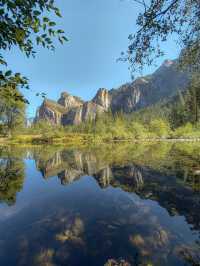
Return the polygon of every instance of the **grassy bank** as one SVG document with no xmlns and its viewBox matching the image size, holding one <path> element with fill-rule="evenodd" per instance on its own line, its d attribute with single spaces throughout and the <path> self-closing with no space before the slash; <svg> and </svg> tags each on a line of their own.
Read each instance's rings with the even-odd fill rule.
<svg viewBox="0 0 200 266">
<path fill-rule="evenodd" d="M 0 137 L 0 143 L 19 144 L 19 143 L 30 144 L 48 144 L 55 143 L 53 144 L 82 145 L 86 145 L 96 143 L 127 142 L 176 141 L 200 141 L 200 123 L 193 124 L 187 123 L 174 129 L 166 119 L 155 119 L 145 122 L 137 121 L 136 118 L 124 117 L 124 115 L 114 117 L 112 116 L 106 115 L 99 118 L 95 121 L 88 121 L 79 125 L 65 126 L 66 127 L 51 124 L 45 121 L 40 121 L 29 128 L 24 128 L 12 131 L 12 137 L 6 138 Z"/>
<path fill-rule="evenodd" d="M 108 136 L 104 136 L 88 134 L 66 134 L 61 137 L 55 136 L 49 136 L 51 137 L 40 135 L 19 135 L 8 138 L 4 137 L 0 138 L 0 144 L 25 144 L 38 145 L 42 144 L 75 145 L 89 145 L 96 144 L 126 142 L 134 143 L 137 142 L 200 142 L 200 137 L 196 136 L 197 137 L 193 136 L 167 137 L 148 137 L 136 138 L 132 137 L 116 138 L 112 138 Z"/>
<path fill-rule="evenodd" d="M 61 136 L 51 135 L 51 136 L 36 134 L 38 135 L 20 134 L 19 135 L 15 135 L 9 138 L 2 138 L 0 139 L 0 143 L 15 144 L 34 144 L 38 145 L 39 144 L 64 144 L 64 143 L 73 145 L 74 144 L 78 145 L 82 145 L 88 142 L 89 142 L 90 136 L 89 136 L 85 134 L 76 135 L 72 134 L 68 134 Z"/>
</svg>

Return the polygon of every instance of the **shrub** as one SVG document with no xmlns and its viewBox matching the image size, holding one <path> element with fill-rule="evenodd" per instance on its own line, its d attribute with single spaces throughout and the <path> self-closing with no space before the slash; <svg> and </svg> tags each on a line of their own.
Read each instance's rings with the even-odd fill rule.
<svg viewBox="0 0 200 266">
<path fill-rule="evenodd" d="M 134 122 L 134 121 L 130 123 L 129 130 L 132 135 L 132 137 L 137 139 L 146 138 L 148 136 L 147 131 L 143 125 L 137 122 Z"/>
<path fill-rule="evenodd" d="M 171 132 L 171 130 L 168 122 L 161 119 L 156 119 L 152 120 L 149 124 L 149 131 L 159 137 L 164 138 L 169 137 Z"/>
<path fill-rule="evenodd" d="M 173 135 L 176 137 L 181 138 L 181 137 L 184 138 L 191 138 L 195 136 L 195 134 L 196 136 L 198 132 L 197 131 L 195 132 L 193 125 L 190 123 L 188 123 L 176 129 Z"/>
</svg>

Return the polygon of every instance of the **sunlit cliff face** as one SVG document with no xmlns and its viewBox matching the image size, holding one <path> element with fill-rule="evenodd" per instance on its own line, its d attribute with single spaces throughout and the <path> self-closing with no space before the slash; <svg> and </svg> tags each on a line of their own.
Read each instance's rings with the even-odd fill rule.
<svg viewBox="0 0 200 266">
<path fill-rule="evenodd" d="M 66 92 L 62 92 L 60 97 L 58 101 L 58 104 L 62 105 L 62 106 L 68 110 L 72 108 L 79 107 L 83 104 L 83 101 L 77 97 L 71 95 Z"/>
<path fill-rule="evenodd" d="M 93 99 L 93 102 L 101 106 L 107 110 L 110 108 L 111 100 L 111 98 L 108 90 L 106 89 L 102 89 L 104 88 L 100 89 L 99 89 L 96 95 Z"/>
</svg>

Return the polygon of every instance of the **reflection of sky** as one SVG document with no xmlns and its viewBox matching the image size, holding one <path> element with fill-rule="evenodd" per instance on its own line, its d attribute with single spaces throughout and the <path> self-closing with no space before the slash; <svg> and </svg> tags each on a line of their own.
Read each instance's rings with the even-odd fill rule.
<svg viewBox="0 0 200 266">
<path fill-rule="evenodd" d="M 18 213 L 24 208 L 28 206 L 27 205 L 26 203 L 22 204 L 24 203 L 18 204 L 18 203 L 13 206 L 9 206 L 9 208 L 7 205 L 3 204 L 0 206 L 0 221 L 3 220 L 3 221 L 7 219 L 9 219 L 16 215 Z"/>
<path fill-rule="evenodd" d="M 186 240 L 189 239 L 194 240 L 198 238 L 198 232 L 194 233 L 191 237 L 191 232 L 190 227 L 187 223 L 184 216 L 175 216 L 171 217 L 166 209 L 162 208 L 157 202 L 150 200 L 143 200 L 138 196 L 133 193 L 132 193 L 128 195 L 131 200 L 143 214 L 147 213 L 147 219 L 149 219 L 149 223 L 159 224 L 169 229 L 170 230 L 176 235 L 178 231 L 179 236 L 184 237 L 182 238 Z"/>
</svg>

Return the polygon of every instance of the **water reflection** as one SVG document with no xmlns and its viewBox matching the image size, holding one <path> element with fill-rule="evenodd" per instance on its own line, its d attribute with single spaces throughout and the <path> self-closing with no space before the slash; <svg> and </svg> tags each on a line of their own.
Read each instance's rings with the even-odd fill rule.
<svg viewBox="0 0 200 266">
<path fill-rule="evenodd" d="M 121 146 L 116 145 L 90 149 L 68 149 L 48 147 L 21 150 L 16 148 L 10 151 L 2 150 L 2 158 L 0 166 L 1 176 L 0 196 L 2 201 L 9 203 L 10 195 L 14 195 L 12 203 L 16 201 L 16 192 L 21 191 L 14 207 L 0 207 L 0 215 L 5 218 L 0 221 L 0 265 L 6 266 L 21 265 L 103 265 L 139 265 L 143 266 L 152 265 L 200 265 L 200 248 L 199 244 L 200 230 L 200 201 L 198 168 L 200 160 L 198 147 L 187 147 L 168 145 Z M 15 208 L 9 216 L 4 215 L 10 208 Z M 24 182 L 24 158 L 30 158 L 25 161 L 26 177 Z M 9 154 L 21 154 L 16 159 L 12 158 Z"/>
<path fill-rule="evenodd" d="M 0 159 L 0 202 L 5 202 L 9 205 L 13 205 L 16 201 L 16 194 L 22 189 L 24 180 L 24 165 L 22 160 L 10 158 L 8 157 L 9 158 L 4 158 Z"/>
<path fill-rule="evenodd" d="M 67 151 L 57 152 L 50 158 L 45 161 L 41 159 L 36 160 L 37 169 L 43 174 L 44 178 L 48 178 L 52 176 L 57 176 L 63 185 L 69 184 L 85 175 L 92 176 L 96 179 L 100 187 L 104 188 L 108 186 L 119 187 L 125 191 L 137 193 L 140 197 L 158 201 L 160 205 L 166 208 L 171 215 L 184 215 L 189 223 L 196 229 L 200 229 L 200 216 L 199 193 L 194 193 L 199 191 L 200 181 L 200 176 L 195 173 L 197 167 L 200 167 L 199 160 L 195 159 L 191 160 L 190 156 L 183 157 L 180 161 L 180 154 L 176 153 L 172 150 L 166 155 L 173 154 L 166 165 L 157 160 L 157 165 L 152 167 L 152 161 L 145 165 L 145 159 L 149 160 L 149 157 L 144 155 L 142 166 L 131 161 L 131 157 L 128 161 L 123 161 L 126 157 L 116 163 L 112 162 L 112 158 L 108 161 L 102 156 L 102 151 L 97 151 L 93 152 L 72 150 L 73 151 Z"/>
</svg>

